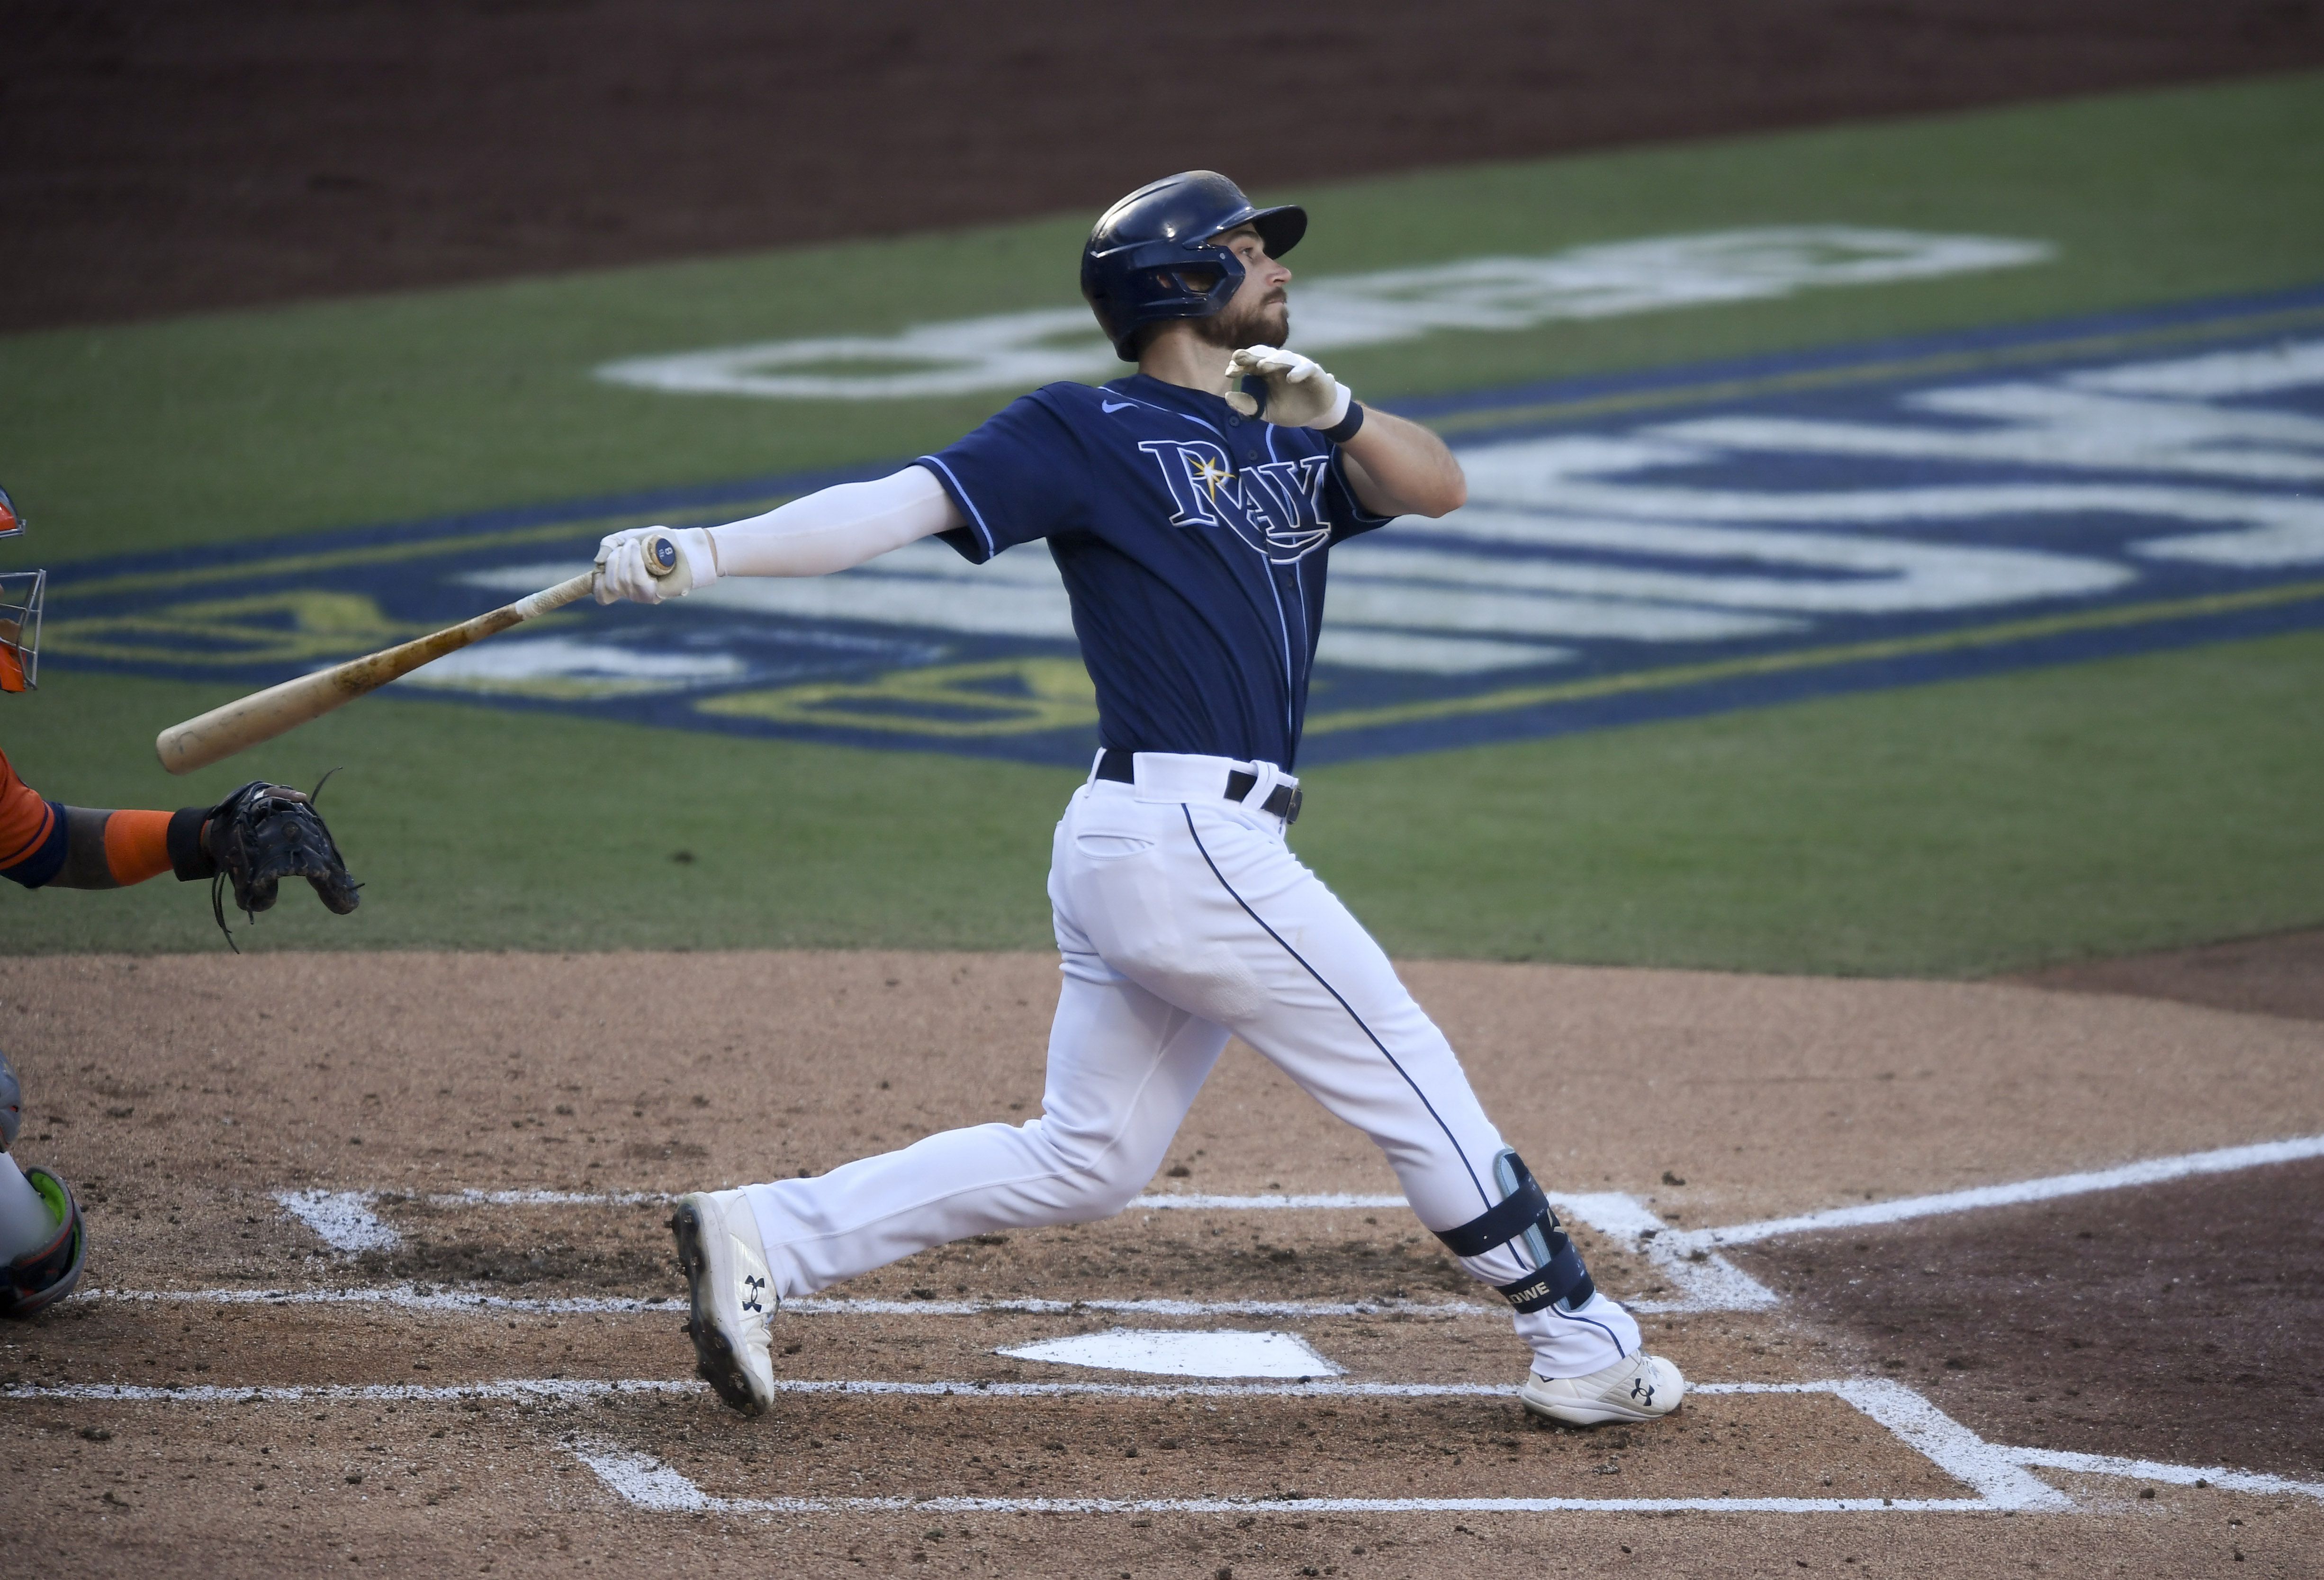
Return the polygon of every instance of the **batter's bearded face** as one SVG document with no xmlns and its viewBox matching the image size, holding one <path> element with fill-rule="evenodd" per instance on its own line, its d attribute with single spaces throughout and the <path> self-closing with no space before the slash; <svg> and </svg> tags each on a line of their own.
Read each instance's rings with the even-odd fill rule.
<svg viewBox="0 0 2324 1580">
<path fill-rule="evenodd" d="M 1246 225 L 1221 238 L 1243 263 L 1245 274 L 1238 292 L 1223 311 L 1213 317 L 1193 321 L 1196 332 L 1206 344 L 1230 350 L 1256 345 L 1281 346 L 1289 339 L 1289 317 L 1286 287 L 1292 277 L 1291 271 L 1268 255 L 1257 231 Z"/>
</svg>

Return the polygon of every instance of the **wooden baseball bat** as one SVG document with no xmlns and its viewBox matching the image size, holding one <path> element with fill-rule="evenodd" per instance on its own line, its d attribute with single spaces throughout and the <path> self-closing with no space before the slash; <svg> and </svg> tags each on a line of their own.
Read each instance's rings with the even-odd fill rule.
<svg viewBox="0 0 2324 1580">
<path fill-rule="evenodd" d="M 353 701 L 439 657 L 588 595 L 599 572 L 591 571 L 449 628 L 252 694 L 162 730 L 154 743 L 161 765 L 173 775 L 186 774 L 221 760 Z M 642 540 L 646 569 L 658 578 L 670 574 L 678 562 L 678 547 L 667 534 L 657 531 Z"/>
</svg>

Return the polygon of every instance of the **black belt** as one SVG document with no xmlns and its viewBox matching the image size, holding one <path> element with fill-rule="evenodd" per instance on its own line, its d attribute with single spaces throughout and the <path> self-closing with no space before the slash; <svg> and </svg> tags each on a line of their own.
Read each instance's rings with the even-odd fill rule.
<svg viewBox="0 0 2324 1580">
<path fill-rule="evenodd" d="M 1107 748 L 1101 755 L 1094 777 L 1121 783 L 1135 783 L 1133 752 Z M 1286 826 L 1296 822 L 1302 802 L 1301 789 L 1295 785 L 1277 784 L 1260 809 L 1283 819 Z M 1258 782 L 1255 775 L 1234 769 L 1227 775 L 1223 793 L 1226 799 L 1242 802 Z"/>
</svg>

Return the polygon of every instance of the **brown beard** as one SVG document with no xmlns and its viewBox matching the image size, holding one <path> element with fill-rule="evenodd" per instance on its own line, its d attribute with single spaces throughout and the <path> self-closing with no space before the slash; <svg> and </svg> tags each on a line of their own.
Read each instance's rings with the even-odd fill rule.
<svg viewBox="0 0 2324 1580">
<path fill-rule="evenodd" d="M 1254 345 L 1283 346 L 1289 337 L 1289 317 L 1285 296 L 1278 290 L 1259 303 L 1247 308 L 1235 302 L 1217 316 L 1191 321 L 1196 335 L 1206 344 L 1231 351 Z M 1269 321 L 1277 308 L 1281 309 L 1278 320 Z"/>
</svg>

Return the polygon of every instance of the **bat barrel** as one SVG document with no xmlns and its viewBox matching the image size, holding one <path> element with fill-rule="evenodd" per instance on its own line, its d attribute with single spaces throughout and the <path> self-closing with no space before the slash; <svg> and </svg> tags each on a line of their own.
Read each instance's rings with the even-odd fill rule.
<svg viewBox="0 0 2324 1580">
<path fill-rule="evenodd" d="M 189 773 L 283 733 L 349 699 L 332 684 L 346 665 L 337 668 L 300 677 L 233 701 L 161 731 L 154 747 L 162 766 L 174 776 Z"/>
<path fill-rule="evenodd" d="M 593 578 L 586 574 L 446 629 L 262 690 L 165 729 L 157 738 L 154 748 L 163 767 L 175 776 L 192 772 L 279 735 L 372 691 L 444 655 L 588 594 Z"/>
</svg>

